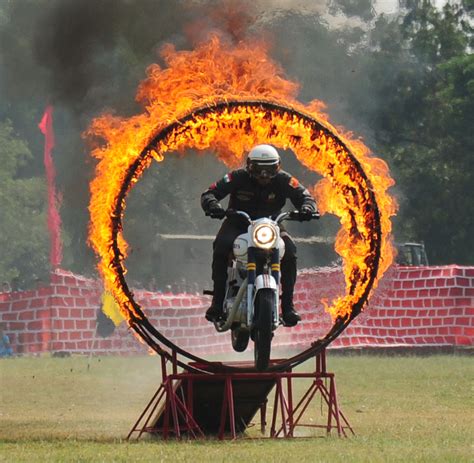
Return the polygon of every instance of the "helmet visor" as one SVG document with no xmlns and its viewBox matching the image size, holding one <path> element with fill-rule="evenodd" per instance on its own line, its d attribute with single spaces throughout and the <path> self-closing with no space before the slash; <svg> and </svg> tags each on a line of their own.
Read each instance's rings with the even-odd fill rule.
<svg viewBox="0 0 474 463">
<path fill-rule="evenodd" d="M 278 172 L 279 168 L 279 164 L 266 165 L 264 164 L 250 163 L 250 172 L 252 176 L 258 179 L 269 179 L 275 177 Z"/>
</svg>

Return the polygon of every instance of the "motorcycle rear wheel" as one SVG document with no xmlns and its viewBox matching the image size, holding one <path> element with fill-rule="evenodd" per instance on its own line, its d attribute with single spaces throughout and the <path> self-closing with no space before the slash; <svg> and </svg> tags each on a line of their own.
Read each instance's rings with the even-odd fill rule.
<svg viewBox="0 0 474 463">
<path fill-rule="evenodd" d="M 248 345 L 249 341 L 250 334 L 248 330 L 243 328 L 238 327 L 231 330 L 231 334 L 232 346 L 235 351 L 240 352 L 245 351 Z"/>
<path fill-rule="evenodd" d="M 263 371 L 267 369 L 270 361 L 271 343 L 273 335 L 272 331 L 273 321 L 273 309 L 275 301 L 275 291 L 265 288 L 258 291 L 255 301 L 255 317 L 253 338 L 255 343 L 254 350 L 255 366 L 258 371 Z"/>
</svg>

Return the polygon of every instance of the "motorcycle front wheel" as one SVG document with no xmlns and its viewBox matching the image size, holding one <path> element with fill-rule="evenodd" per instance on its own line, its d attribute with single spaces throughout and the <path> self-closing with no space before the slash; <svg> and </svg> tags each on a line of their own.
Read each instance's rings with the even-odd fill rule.
<svg viewBox="0 0 474 463">
<path fill-rule="evenodd" d="M 258 291 L 255 300 L 255 307 L 254 330 L 253 337 L 255 345 L 254 350 L 255 366 L 258 371 L 263 371 L 267 369 L 270 360 L 271 344 L 273 335 L 272 331 L 273 321 L 273 309 L 275 302 L 275 291 L 265 288 Z"/>
</svg>

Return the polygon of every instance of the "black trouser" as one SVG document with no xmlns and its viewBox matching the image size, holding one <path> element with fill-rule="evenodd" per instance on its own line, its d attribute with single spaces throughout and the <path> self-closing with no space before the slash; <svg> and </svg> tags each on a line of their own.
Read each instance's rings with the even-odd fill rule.
<svg viewBox="0 0 474 463">
<path fill-rule="evenodd" d="M 241 223 L 229 220 L 225 220 L 218 233 L 213 244 L 212 278 L 214 282 L 214 295 L 217 303 L 222 303 L 225 295 L 225 287 L 227 276 L 228 259 L 233 247 L 233 242 L 237 236 L 247 231 L 248 227 L 247 223 Z M 292 301 L 294 288 L 297 274 L 296 253 L 296 247 L 291 238 L 281 226 L 280 227 L 282 238 L 285 244 L 285 251 L 283 259 L 281 261 L 281 276 L 282 302 L 284 306 Z"/>
</svg>

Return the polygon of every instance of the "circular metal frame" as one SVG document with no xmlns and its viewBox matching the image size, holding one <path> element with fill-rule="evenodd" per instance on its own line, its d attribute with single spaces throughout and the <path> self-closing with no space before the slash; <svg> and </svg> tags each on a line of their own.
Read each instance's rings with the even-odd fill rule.
<svg viewBox="0 0 474 463">
<path fill-rule="evenodd" d="M 178 128 L 197 117 L 202 117 L 223 109 L 231 110 L 238 107 L 250 107 L 280 114 L 295 115 L 309 125 L 313 133 L 322 132 L 336 140 L 346 151 L 352 166 L 366 183 L 365 190 L 369 199 L 369 204 L 374 216 L 370 237 L 373 260 L 370 275 L 363 294 L 353 303 L 350 315 L 345 318 L 338 318 L 328 333 L 323 337 L 312 343 L 309 348 L 294 356 L 271 364 L 267 371 L 282 371 L 292 368 L 317 354 L 339 336 L 349 324 L 361 311 L 367 300 L 377 275 L 381 252 L 381 230 L 380 215 L 372 186 L 360 163 L 346 144 L 323 123 L 311 116 L 291 107 L 285 106 L 273 101 L 252 100 L 240 101 L 230 101 L 220 102 L 196 109 L 188 114 L 165 127 L 154 136 L 136 159 L 127 172 L 116 200 L 112 220 L 112 245 L 114 256 L 113 265 L 117 273 L 119 284 L 137 314 L 133 314 L 128 308 L 130 318 L 129 323 L 132 329 L 158 354 L 176 362 L 180 366 L 189 371 L 196 371 L 208 373 L 220 373 L 226 371 L 253 371 L 253 369 L 235 367 L 222 363 L 210 362 L 191 353 L 181 348 L 168 339 L 151 324 L 135 300 L 126 282 L 122 262 L 123 257 L 118 246 L 118 235 L 122 228 L 122 218 L 124 210 L 126 196 L 132 185 L 133 179 L 138 177 L 151 154 L 152 148 L 165 140 Z M 206 367 L 202 370 L 197 366 L 192 366 L 178 359 L 178 354 Z M 169 349 L 163 349 L 160 343 Z"/>
</svg>

